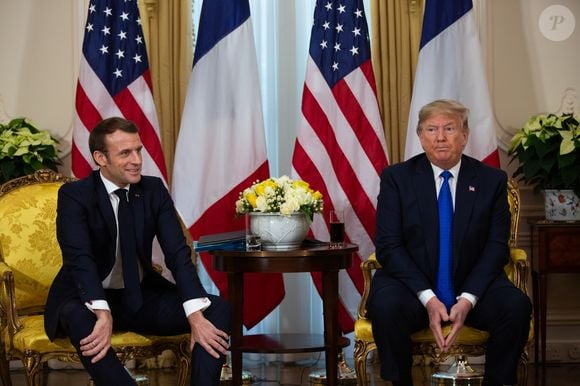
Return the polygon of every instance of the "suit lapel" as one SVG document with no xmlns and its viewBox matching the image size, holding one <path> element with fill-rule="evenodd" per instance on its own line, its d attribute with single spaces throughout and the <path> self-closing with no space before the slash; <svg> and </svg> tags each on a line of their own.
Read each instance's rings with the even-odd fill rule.
<svg viewBox="0 0 580 386">
<path fill-rule="evenodd" d="M 464 235 L 468 228 L 472 212 L 477 196 L 479 189 L 479 181 L 476 173 L 469 160 L 463 157 L 456 187 L 454 222 L 453 228 L 454 236 L 453 246 L 455 257 L 459 256 L 460 241 L 464 239 Z M 458 263 L 457 258 L 454 258 L 454 268 L 456 268 Z"/>
<path fill-rule="evenodd" d="M 420 213 L 420 221 L 423 226 L 430 267 L 431 277 L 437 272 L 438 256 L 438 236 L 439 232 L 438 225 L 438 211 L 435 185 L 432 167 L 427 158 L 424 157 L 418 161 L 413 178 L 414 180 L 414 187 L 416 192 L 431 192 L 433 193 L 420 196 L 429 198 L 425 199 L 417 199 Z"/>
<path fill-rule="evenodd" d="M 117 234 L 117 229 L 115 217 L 109 196 L 103 183 L 98 171 L 93 172 L 94 183 L 96 191 L 97 203 L 98 208 L 106 223 L 109 231 L 110 236 L 112 240 L 116 240 Z M 113 250 L 112 256 L 115 257 L 115 251 Z"/>
</svg>

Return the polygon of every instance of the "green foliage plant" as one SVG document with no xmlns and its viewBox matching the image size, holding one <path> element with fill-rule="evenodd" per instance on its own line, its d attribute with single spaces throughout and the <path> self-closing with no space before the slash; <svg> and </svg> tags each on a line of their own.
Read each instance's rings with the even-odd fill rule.
<svg viewBox="0 0 580 386">
<path fill-rule="evenodd" d="M 513 175 L 517 179 L 533 186 L 535 192 L 546 189 L 572 189 L 580 198 L 580 138 L 579 117 L 569 114 L 558 115 L 554 114 L 541 114 L 532 116 L 520 130 L 513 136 L 508 154 L 512 156 L 512 161 L 518 159 L 519 165 Z"/>
<path fill-rule="evenodd" d="M 39 129 L 30 121 L 24 118 L 16 118 L 4 124 L 0 123 L 0 184 L 4 183 L 14 178 L 31 174 L 40 169 L 46 168 L 57 171 L 57 167 L 60 163 L 58 156 L 58 151 L 57 147 L 58 141 L 52 137 L 48 131 Z"/>
</svg>

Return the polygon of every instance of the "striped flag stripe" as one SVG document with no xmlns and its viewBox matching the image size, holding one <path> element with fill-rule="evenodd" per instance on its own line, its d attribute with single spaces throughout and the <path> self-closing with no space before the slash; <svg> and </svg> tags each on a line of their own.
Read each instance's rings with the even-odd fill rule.
<svg viewBox="0 0 580 386">
<path fill-rule="evenodd" d="M 348 122 L 340 109 L 332 91 L 324 79 L 318 71 L 312 70 L 316 65 L 310 58 L 307 65 L 309 70 L 305 82 L 305 92 L 308 88 L 308 103 L 303 102 L 303 116 L 309 120 L 324 120 L 326 125 L 312 125 L 313 128 L 324 127 L 327 136 L 340 144 L 340 149 L 346 153 L 349 163 L 357 167 L 358 178 L 363 181 L 375 179 L 380 173 L 375 172 L 374 162 L 386 162 L 385 150 L 374 148 L 377 152 L 367 153 L 353 132 L 353 128 Z M 378 194 L 378 188 L 372 185 L 364 185 L 363 190 L 374 203 Z M 377 123 L 381 129 L 377 134 L 377 138 L 383 138 L 381 119 Z M 321 130 L 316 130 L 323 144 L 326 137 L 320 135 Z M 307 110 L 311 108 L 317 110 L 316 114 L 309 114 Z M 353 104 L 351 100 L 341 102 L 344 105 Z M 308 106 L 311 102 L 316 102 L 316 106 Z M 368 136 L 373 136 L 373 132 L 369 132 Z M 336 155 L 331 152 L 333 159 Z M 334 87 L 339 87 L 340 82 Z M 351 158 L 353 154 L 357 156 Z"/>
<path fill-rule="evenodd" d="M 310 123 L 310 125 L 320 139 L 322 145 L 326 150 L 326 154 L 333 154 L 330 160 L 333 169 L 342 189 L 348 198 L 356 198 L 360 205 L 353 208 L 358 217 L 362 219 L 363 225 L 369 234 L 374 234 L 375 220 L 363 214 L 374 211 L 374 207 L 368 198 L 360 195 L 360 192 L 365 190 L 359 181 L 357 174 L 352 168 L 349 161 L 338 142 L 333 127 L 327 118 L 326 113 L 314 98 L 309 89 L 305 86 L 303 96 L 303 104 L 308 107 L 303 109 L 304 118 Z"/>
<path fill-rule="evenodd" d="M 93 104 L 88 97 L 79 80 L 77 84 L 75 104 L 76 109 L 75 114 L 75 118 L 79 120 L 74 123 L 75 127 L 82 127 L 76 125 L 82 125 L 85 129 L 94 127 L 102 118 L 97 108 Z M 73 133 L 76 137 L 77 134 L 87 134 L 86 138 L 88 141 L 88 133 L 81 130 L 78 130 Z M 77 114 L 79 111 L 83 111 L 82 115 Z"/>
<path fill-rule="evenodd" d="M 351 332 L 363 286 L 360 262 L 374 251 L 373 239 L 376 225 L 376 203 L 379 187 L 379 175 L 388 162 L 381 118 L 376 98 L 376 86 L 372 70 L 367 24 L 362 0 L 330 0 L 316 3 L 302 102 L 302 121 L 299 125 L 293 160 L 293 173 L 308 181 L 319 190 L 324 186 L 325 204 L 325 213 L 333 207 L 344 212 L 346 239 L 358 245 L 359 251 L 350 268 L 340 273 L 340 286 L 339 321 L 343 332 Z M 311 229 L 316 238 L 323 239 L 328 237 L 327 220 L 314 220 Z M 320 291 L 320 275 L 312 275 L 316 288 Z"/>
<path fill-rule="evenodd" d="M 92 168 L 83 155 L 83 153 L 78 149 L 77 144 L 73 142 L 71 146 L 71 163 L 76 164 L 77 172 L 82 175 L 90 173 L 92 170 Z"/>
<path fill-rule="evenodd" d="M 86 165 L 94 165 L 88 147 L 88 135 L 90 131 L 103 117 L 112 116 L 122 116 L 134 122 L 140 130 L 140 136 L 144 146 L 143 157 L 143 173 L 162 177 L 166 184 L 166 168 L 157 132 L 150 122 L 157 121 L 156 116 L 146 116 L 130 89 L 134 90 L 136 94 L 144 94 L 148 89 L 144 90 L 139 78 L 126 89 L 122 90 L 115 98 L 111 98 L 101 81 L 87 63 L 79 78 L 75 103 L 79 120 L 75 122 L 75 126 L 82 129 L 73 131 L 74 142 L 78 149 L 80 157 L 73 159 L 73 164 L 85 173 L 91 171 L 86 169 Z M 140 98 L 146 101 L 144 105 L 149 114 L 156 114 L 150 98 Z M 82 166 L 81 158 L 84 159 L 85 166 Z"/>
<path fill-rule="evenodd" d="M 315 158 L 306 153 L 300 142 L 295 143 L 294 156 L 295 159 L 301 159 L 303 162 L 293 164 L 293 174 L 299 175 L 299 178 L 309 182 L 314 188 L 322 193 L 324 197 L 333 197 L 330 193 L 329 186 L 335 192 L 342 190 L 336 178 L 336 175 L 331 173 L 323 177 L 319 170 L 325 170 L 325 163 L 320 159 L 318 164 L 315 164 Z M 361 257 L 360 251 L 354 255 L 352 266 L 345 270 L 357 289 L 361 294 L 365 283 L 364 282 L 360 269 Z M 368 240 L 368 235 L 364 230 L 357 217 L 352 215 L 352 221 L 344 225 L 346 230 L 345 242 L 354 242 L 358 243 L 360 239 L 355 239 L 351 240 L 347 235 L 354 234 L 362 234 L 366 236 L 367 240 L 363 240 L 372 243 L 372 240 Z M 324 220 L 317 216 L 315 216 L 311 229 L 315 238 L 320 240 L 329 239 L 329 233 Z M 325 200 L 325 212 L 336 209 L 332 204 L 332 200 Z M 359 233 L 351 228 L 357 227 L 363 231 Z M 341 194 L 336 194 L 333 198 L 340 198 Z M 317 154 L 326 155 L 328 153 L 319 152 Z M 328 169 L 328 158 L 327 156 L 326 166 Z M 343 193 L 342 197 L 346 197 Z"/>
</svg>

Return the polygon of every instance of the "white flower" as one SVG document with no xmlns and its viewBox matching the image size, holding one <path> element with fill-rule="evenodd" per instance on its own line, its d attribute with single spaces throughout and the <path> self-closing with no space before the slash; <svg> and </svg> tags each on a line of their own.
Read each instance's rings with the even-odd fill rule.
<svg viewBox="0 0 580 386">
<path fill-rule="evenodd" d="M 240 214 L 252 212 L 273 213 L 279 213 L 283 215 L 287 215 L 300 212 L 307 214 L 311 217 L 315 213 L 322 212 L 323 201 L 321 193 L 310 188 L 308 183 L 301 180 L 292 180 L 287 176 L 283 176 L 278 178 L 271 178 L 261 182 L 257 181 L 250 187 L 245 189 L 240 193 L 240 197 L 236 202 L 236 213 Z"/>
</svg>

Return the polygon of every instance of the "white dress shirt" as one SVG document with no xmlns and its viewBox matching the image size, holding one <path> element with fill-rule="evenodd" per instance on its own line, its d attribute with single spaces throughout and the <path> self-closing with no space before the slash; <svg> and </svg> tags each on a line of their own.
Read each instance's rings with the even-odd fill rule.
<svg viewBox="0 0 580 386">
<path fill-rule="evenodd" d="M 120 249 L 118 233 L 118 217 L 119 197 L 114 192 L 120 188 L 100 173 L 101 178 L 107 191 L 113 210 L 117 227 L 116 256 L 114 265 L 109 274 L 102 282 L 103 288 L 108 289 L 117 289 L 124 288 L 121 254 Z M 196 311 L 206 309 L 212 302 L 206 297 L 203 298 L 191 299 L 184 302 L 183 306 L 186 316 L 188 316 Z M 97 299 L 90 302 L 85 303 L 90 310 L 102 309 L 111 311 L 107 301 L 103 299 Z M 143 277 L 143 268 L 140 261 L 138 261 L 139 275 L 141 281 Z M 130 185 L 123 187 L 129 191 Z"/>
<path fill-rule="evenodd" d="M 457 179 L 460 169 L 461 161 L 460 159 L 459 163 L 447 170 L 453 175 L 449 179 L 449 183 L 452 199 L 453 207 L 455 207 L 455 196 L 457 183 Z M 437 199 L 442 184 L 444 180 L 441 174 L 444 170 L 431 163 L 436 189 Z M 436 296 L 432 289 L 427 289 L 416 293 L 424 307 L 430 299 Z M 465 292 L 456 298 L 458 299 L 462 297 L 468 300 L 474 308 L 478 298 L 475 295 Z"/>
</svg>

